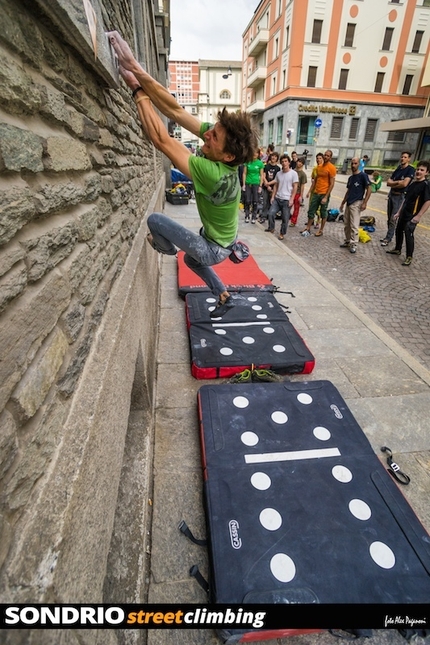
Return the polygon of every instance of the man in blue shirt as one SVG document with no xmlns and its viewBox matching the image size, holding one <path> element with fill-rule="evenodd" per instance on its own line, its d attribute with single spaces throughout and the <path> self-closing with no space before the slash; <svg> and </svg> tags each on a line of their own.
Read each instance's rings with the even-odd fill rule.
<svg viewBox="0 0 430 645">
<path fill-rule="evenodd" d="M 359 170 L 359 158 L 356 157 L 351 160 L 351 167 L 352 173 L 348 179 L 347 186 L 347 190 L 340 206 L 341 212 L 345 204 L 344 222 L 345 242 L 339 246 L 342 248 L 349 248 L 351 253 L 356 253 L 358 241 L 358 231 L 361 213 L 366 209 L 371 192 L 371 187 L 369 178 L 367 174 Z"/>
<path fill-rule="evenodd" d="M 396 226 L 396 222 L 393 216 L 399 211 L 404 199 L 405 192 L 407 187 L 415 176 L 415 169 L 410 163 L 411 153 L 405 150 L 401 155 L 399 166 L 395 170 L 387 181 L 387 185 L 390 189 L 387 202 L 387 232 L 385 236 L 381 241 L 381 246 L 387 246 L 393 238 Z"/>
</svg>

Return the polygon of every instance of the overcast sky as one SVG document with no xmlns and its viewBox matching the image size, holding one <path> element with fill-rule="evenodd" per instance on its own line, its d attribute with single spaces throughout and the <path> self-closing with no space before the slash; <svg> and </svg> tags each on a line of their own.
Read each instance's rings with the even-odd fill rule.
<svg viewBox="0 0 430 645">
<path fill-rule="evenodd" d="M 259 0 L 171 0 L 170 4 L 171 20 L 171 41 L 170 60 L 195 60 L 202 59 L 225 60 L 242 60 L 242 34 L 253 16 L 255 10 L 259 4 Z"/>
</svg>

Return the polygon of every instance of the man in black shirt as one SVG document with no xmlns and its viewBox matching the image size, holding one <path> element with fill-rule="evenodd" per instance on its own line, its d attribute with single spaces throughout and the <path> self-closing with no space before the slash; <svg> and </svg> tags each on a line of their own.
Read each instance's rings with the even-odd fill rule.
<svg viewBox="0 0 430 645">
<path fill-rule="evenodd" d="M 403 202 L 405 190 L 415 176 L 415 169 L 410 164 L 411 153 L 404 150 L 401 154 L 399 166 L 396 168 L 387 181 L 387 185 L 390 189 L 387 202 L 387 232 L 385 236 L 381 241 L 381 246 L 387 246 L 393 238 L 395 231 L 396 224 L 394 220 L 394 216 L 399 210 Z"/>
<path fill-rule="evenodd" d="M 406 258 L 402 265 L 407 267 L 412 263 L 414 247 L 414 232 L 417 224 L 430 206 L 430 186 L 427 180 L 427 176 L 430 169 L 430 162 L 426 161 L 419 161 L 415 173 L 415 177 L 408 187 L 405 196 L 403 203 L 398 212 L 394 216 L 395 221 L 397 221 L 396 236 L 396 244 L 395 249 L 386 252 L 393 255 L 400 255 L 403 243 L 403 236 L 405 237 L 406 245 Z"/>
<path fill-rule="evenodd" d="M 279 155 L 277 152 L 271 152 L 269 159 L 264 168 L 263 175 L 263 210 L 259 222 L 261 223 L 265 223 L 270 205 L 273 190 L 274 182 L 276 175 L 280 170 L 280 166 L 278 165 Z"/>
<path fill-rule="evenodd" d="M 340 206 L 341 212 L 346 202 L 346 207 L 344 215 L 344 227 L 345 239 L 344 243 L 339 246 L 342 248 L 349 248 L 351 253 L 356 253 L 358 244 L 359 226 L 361 213 L 366 209 L 371 192 L 370 180 L 367 174 L 359 170 L 359 163 L 360 161 L 358 157 L 354 157 L 351 161 L 351 167 L 352 173 L 348 179 L 346 192 Z"/>
</svg>

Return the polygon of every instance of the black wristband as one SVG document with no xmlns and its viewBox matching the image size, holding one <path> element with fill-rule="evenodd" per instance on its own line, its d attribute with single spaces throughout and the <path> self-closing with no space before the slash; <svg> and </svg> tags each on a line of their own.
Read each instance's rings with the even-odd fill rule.
<svg viewBox="0 0 430 645">
<path fill-rule="evenodd" d="M 142 90 L 143 92 L 143 88 L 140 86 L 139 86 L 135 88 L 132 93 L 132 97 L 134 98 L 138 91 Z"/>
</svg>

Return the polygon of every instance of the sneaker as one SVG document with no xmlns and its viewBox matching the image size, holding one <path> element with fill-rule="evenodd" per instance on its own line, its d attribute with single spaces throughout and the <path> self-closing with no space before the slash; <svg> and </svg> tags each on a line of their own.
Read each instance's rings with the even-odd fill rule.
<svg viewBox="0 0 430 645">
<path fill-rule="evenodd" d="M 393 250 L 387 250 L 386 253 L 388 254 L 397 255 L 397 256 L 401 254 L 401 251 L 396 249 L 391 249 Z"/>
<path fill-rule="evenodd" d="M 356 253 L 357 249 L 357 247 L 355 246 L 351 246 L 350 249 L 350 253 Z"/>
<path fill-rule="evenodd" d="M 402 262 L 402 266 L 410 266 L 412 262 L 413 258 L 409 256 L 404 260 L 406 261 Z"/>
<path fill-rule="evenodd" d="M 264 224 L 266 223 L 266 219 L 264 218 L 259 218 L 258 221 L 260 224 Z"/>
<path fill-rule="evenodd" d="M 387 242 L 389 241 L 385 238 L 381 238 L 380 241 L 381 242 Z"/>
<path fill-rule="evenodd" d="M 266 231 L 264 232 L 268 232 L 273 234 L 275 233 L 275 229 L 268 228 L 264 230 Z"/>
<path fill-rule="evenodd" d="M 306 237 L 312 236 L 311 235 L 310 231 L 309 231 L 305 229 L 305 230 L 301 232 L 301 236 Z"/>
<path fill-rule="evenodd" d="M 346 240 L 344 243 L 340 244 L 340 248 L 349 248 L 350 246 L 350 242 L 346 242 Z"/>
<path fill-rule="evenodd" d="M 249 216 L 245 216 L 245 223 L 249 223 L 250 219 Z"/>
<path fill-rule="evenodd" d="M 292 227 L 296 226 L 296 223 L 291 222 L 290 221 L 289 226 Z"/>
<path fill-rule="evenodd" d="M 388 245 L 390 241 L 386 239 L 384 239 L 380 241 L 381 245 L 382 246 L 386 246 Z"/>
<path fill-rule="evenodd" d="M 317 223 L 313 225 L 314 229 L 319 229 L 319 224 Z"/>
<path fill-rule="evenodd" d="M 281 233 L 278 237 L 279 240 L 283 240 L 284 239 L 284 235 L 282 234 Z"/>
<path fill-rule="evenodd" d="M 253 218 L 251 219 L 251 223 L 255 225 L 256 224 L 256 220 L 257 219 Z"/>
<path fill-rule="evenodd" d="M 209 314 L 211 318 L 216 318 L 224 316 L 230 310 L 234 307 L 234 302 L 231 295 L 223 301 L 219 300 L 213 311 L 212 309 Z"/>
</svg>

